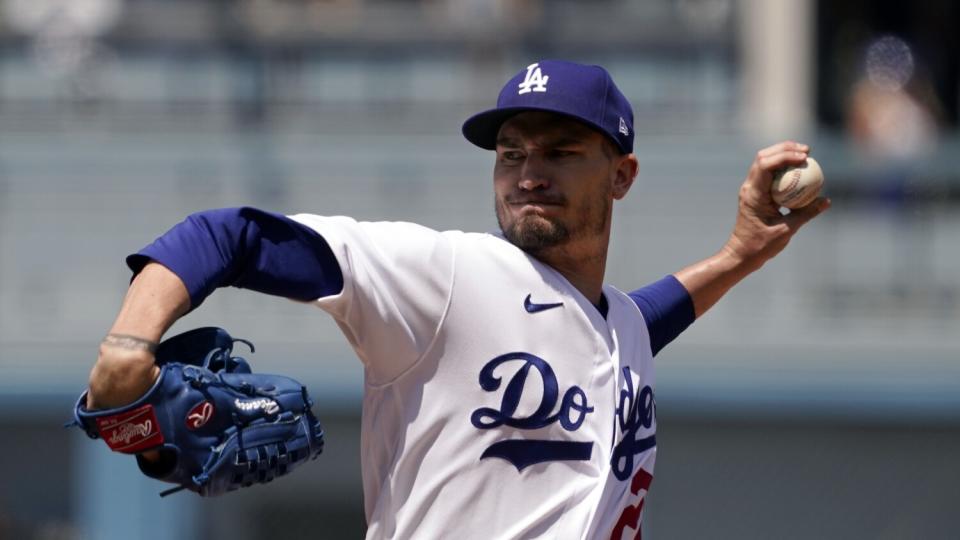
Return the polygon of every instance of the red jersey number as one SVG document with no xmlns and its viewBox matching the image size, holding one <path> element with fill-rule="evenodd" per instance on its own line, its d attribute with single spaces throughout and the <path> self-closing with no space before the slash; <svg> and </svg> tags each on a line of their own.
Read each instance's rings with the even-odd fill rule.
<svg viewBox="0 0 960 540">
<path fill-rule="evenodd" d="M 639 495 L 641 490 L 645 493 L 640 496 L 640 500 L 634 505 L 628 505 L 622 512 L 610 536 L 610 540 L 622 540 L 626 528 L 628 527 L 636 531 L 635 540 L 641 540 L 641 536 L 640 519 L 644 503 L 644 497 L 650 486 L 654 476 L 639 467 L 631 482 L 630 491 L 635 495 Z"/>
</svg>

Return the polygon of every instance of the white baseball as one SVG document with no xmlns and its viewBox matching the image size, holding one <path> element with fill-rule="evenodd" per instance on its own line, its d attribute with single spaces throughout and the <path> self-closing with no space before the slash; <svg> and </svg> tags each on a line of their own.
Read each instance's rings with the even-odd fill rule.
<svg viewBox="0 0 960 540">
<path fill-rule="evenodd" d="M 808 157 L 803 165 L 788 167 L 775 172 L 771 189 L 771 194 L 774 202 L 781 206 L 791 209 L 802 208 L 815 200 L 819 194 L 824 181 L 822 169 L 812 157 Z"/>
</svg>

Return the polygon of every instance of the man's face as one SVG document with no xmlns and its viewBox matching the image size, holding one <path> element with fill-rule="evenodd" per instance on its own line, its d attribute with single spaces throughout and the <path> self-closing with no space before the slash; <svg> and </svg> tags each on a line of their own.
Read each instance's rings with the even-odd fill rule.
<svg viewBox="0 0 960 540">
<path fill-rule="evenodd" d="M 601 133 L 565 116 L 543 112 L 525 112 L 512 117 L 501 127 L 497 140 L 494 180 L 496 213 L 501 230 L 509 241 L 524 250 L 535 254 L 545 249 L 565 245 L 573 241 L 604 235 L 608 232 L 613 198 L 622 198 L 627 189 L 619 189 L 617 178 L 622 158 Z"/>
</svg>

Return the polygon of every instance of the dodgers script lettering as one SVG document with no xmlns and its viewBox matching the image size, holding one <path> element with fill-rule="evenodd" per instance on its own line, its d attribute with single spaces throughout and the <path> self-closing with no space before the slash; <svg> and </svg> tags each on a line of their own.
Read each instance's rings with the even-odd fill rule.
<svg viewBox="0 0 960 540">
<path fill-rule="evenodd" d="M 534 355 L 523 352 L 513 352 L 496 357 L 482 368 L 479 378 L 481 387 L 488 392 L 496 391 L 501 386 L 501 378 L 494 376 L 495 369 L 506 362 L 519 361 L 524 363 L 511 379 L 504 390 L 499 409 L 485 407 L 475 410 L 470 420 L 477 429 L 488 429 L 503 425 L 523 429 L 538 429 L 558 421 L 566 431 L 575 431 L 580 427 L 586 415 L 595 409 L 587 405 L 587 397 L 581 388 L 573 386 L 564 394 L 559 411 L 555 414 L 550 414 L 555 407 L 559 396 L 559 385 L 553 370 L 546 361 Z M 543 382 L 543 390 L 538 409 L 526 417 L 515 417 L 531 368 L 535 369 Z"/>
<path fill-rule="evenodd" d="M 615 445 L 611 458 L 612 471 L 616 478 L 622 481 L 630 478 L 634 468 L 634 459 L 636 455 L 656 446 L 655 433 L 639 439 L 638 435 L 652 427 L 655 417 L 655 401 L 652 388 L 647 384 L 636 394 L 631 371 L 629 367 L 622 367 L 625 388 L 621 388 L 616 414 L 616 420 L 623 435 L 621 440 Z"/>
<path fill-rule="evenodd" d="M 502 379 L 494 374 L 499 367 L 507 363 L 522 363 L 503 389 L 499 408 L 483 407 L 476 409 L 471 416 L 471 423 L 478 429 L 486 430 L 503 426 L 527 430 L 539 429 L 558 422 L 565 431 L 573 432 L 579 429 L 587 415 L 595 410 L 590 406 L 585 392 L 577 386 L 571 386 L 560 399 L 558 380 L 548 362 L 538 356 L 524 352 L 511 352 L 492 359 L 480 370 L 479 381 L 481 388 L 489 393 L 500 390 Z M 593 443 L 561 440 L 509 439 L 492 444 L 480 458 L 498 457 L 511 462 L 520 470 L 527 466 L 545 461 L 564 460 L 589 460 Z M 531 369 L 538 375 L 542 383 L 542 391 L 536 410 L 525 416 L 517 412 Z M 559 399 L 559 410 L 554 413 Z"/>
</svg>

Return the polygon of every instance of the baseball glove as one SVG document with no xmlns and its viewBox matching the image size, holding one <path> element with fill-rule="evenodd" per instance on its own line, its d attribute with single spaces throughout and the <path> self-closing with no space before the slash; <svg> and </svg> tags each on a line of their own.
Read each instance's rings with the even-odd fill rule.
<svg viewBox="0 0 960 540">
<path fill-rule="evenodd" d="M 293 379 L 278 375 L 252 373 L 246 360 L 231 355 L 233 344 L 239 340 L 254 349 L 248 341 L 234 339 L 222 328 L 197 328 L 166 340 L 157 347 L 156 360 L 161 369 L 159 377 L 149 391 L 137 401 L 121 408 L 91 411 L 86 409 L 86 391 L 80 396 L 74 408 L 74 424 L 80 427 L 92 438 L 102 438 L 113 451 L 137 455 L 138 466 L 145 475 L 179 486 L 162 492 L 161 497 L 186 488 L 203 496 L 213 496 L 258 483 L 265 483 L 289 472 L 301 463 L 317 457 L 323 449 L 323 429 L 310 410 L 312 403 L 305 387 Z M 149 450 L 158 450 L 159 460 L 148 460 L 139 454 Z"/>
</svg>

